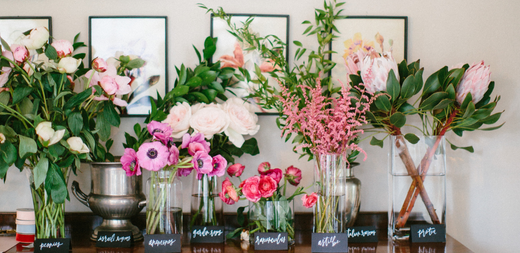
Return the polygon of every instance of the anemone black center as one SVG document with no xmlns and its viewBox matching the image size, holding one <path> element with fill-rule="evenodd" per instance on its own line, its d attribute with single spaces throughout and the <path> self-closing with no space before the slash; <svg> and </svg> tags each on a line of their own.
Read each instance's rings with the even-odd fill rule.
<svg viewBox="0 0 520 253">
<path fill-rule="evenodd" d="M 148 150 L 147 155 L 150 159 L 154 159 L 157 158 L 158 154 L 158 151 L 156 149 L 152 148 L 153 149 Z"/>
</svg>

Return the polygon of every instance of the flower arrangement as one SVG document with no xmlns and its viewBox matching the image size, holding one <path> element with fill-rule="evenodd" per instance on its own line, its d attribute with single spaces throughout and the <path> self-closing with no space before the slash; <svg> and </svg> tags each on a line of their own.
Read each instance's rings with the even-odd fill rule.
<svg viewBox="0 0 520 253">
<path fill-rule="evenodd" d="M 303 198 L 305 207 L 310 208 L 314 205 L 315 201 L 310 200 L 304 191 L 304 187 L 298 186 L 302 178 L 302 174 L 301 170 L 293 166 L 289 166 L 284 172 L 278 168 L 271 168 L 270 162 L 263 162 L 258 167 L 258 171 L 259 175 L 252 176 L 242 181 L 241 176 L 246 167 L 238 163 L 233 165 L 228 168 L 227 172 L 229 176 L 238 178 L 241 181 L 237 188 L 227 177 L 222 184 L 222 190 L 219 194 L 220 197 L 226 204 L 231 205 L 242 199 L 250 200 L 248 221 L 249 233 L 262 232 L 287 232 L 290 240 L 294 240 L 294 214 L 292 208 L 292 201 L 296 196 L 304 194 Z M 245 220 L 243 213 L 246 207 L 240 207 L 237 211 L 239 224 L 244 224 Z M 287 183 L 297 187 L 295 191 L 289 196 L 287 196 Z M 243 228 L 238 228 L 233 232 L 228 234 L 228 238 L 236 237 Z M 311 196 L 315 196 L 314 192 Z"/>
<path fill-rule="evenodd" d="M 0 177 L 5 179 L 8 168 L 14 164 L 20 170 L 27 169 L 30 181 L 37 224 L 37 238 L 56 238 L 65 236 L 64 229 L 64 201 L 69 198 L 67 182 L 71 169 L 75 174 L 82 161 L 103 161 L 114 158 L 108 151 L 113 143 L 110 139 L 110 126 L 119 126 L 120 120 L 117 106 L 122 104 L 114 103 L 114 99 L 106 99 L 115 96 L 106 90 L 101 81 L 90 86 L 80 87 L 84 74 L 90 70 L 85 68 L 82 61 L 86 54 L 74 54 L 75 50 L 86 45 L 78 41 L 79 33 L 72 42 L 65 40 L 59 40 L 49 43 L 49 31 L 44 27 L 39 27 L 26 32 L 18 41 L 9 46 L 2 38 L 2 53 L 0 60 L 0 145 L 2 152 L 0 159 Z M 106 78 L 120 78 L 114 73 L 109 73 Z M 99 68 L 90 71 L 94 75 L 103 71 Z M 117 83 L 124 89 L 125 82 Z"/>
</svg>

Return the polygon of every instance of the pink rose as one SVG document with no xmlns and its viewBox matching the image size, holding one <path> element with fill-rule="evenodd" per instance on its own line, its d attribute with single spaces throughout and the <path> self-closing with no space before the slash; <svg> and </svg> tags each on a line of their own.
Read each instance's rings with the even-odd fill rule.
<svg viewBox="0 0 520 253">
<path fill-rule="evenodd" d="M 281 169 L 277 168 L 267 171 L 266 176 L 268 176 L 274 179 L 278 185 L 281 180 L 283 176 L 283 173 Z"/>
<path fill-rule="evenodd" d="M 233 176 L 240 177 L 242 174 L 245 168 L 245 166 L 239 163 L 238 163 L 231 165 L 227 170 L 227 174 L 228 172 L 229 176 Z"/>
<path fill-rule="evenodd" d="M 276 190 L 277 188 L 277 182 L 272 177 L 268 176 L 261 176 L 258 188 L 262 198 L 267 198 L 271 197 Z"/>
<path fill-rule="evenodd" d="M 303 203 L 303 206 L 307 208 L 311 208 L 316 204 L 318 197 L 318 195 L 314 192 L 309 195 L 305 194 L 304 194 L 301 199 Z"/>
<path fill-rule="evenodd" d="M 269 162 L 262 162 L 258 167 L 258 171 L 261 175 L 265 175 L 267 172 L 267 171 L 271 169 L 271 166 Z"/>
<path fill-rule="evenodd" d="M 14 61 L 18 63 L 21 63 L 27 60 L 29 56 L 29 52 L 25 46 L 15 44 L 11 46 L 11 50 L 13 55 Z"/>
<path fill-rule="evenodd" d="M 73 46 L 71 42 L 66 40 L 57 40 L 50 44 L 55 48 L 59 58 L 62 58 L 71 55 L 74 49 L 73 50 Z"/>
<path fill-rule="evenodd" d="M 221 109 L 220 105 L 214 104 L 206 105 L 203 106 L 195 112 L 194 112 L 190 119 L 190 126 L 197 132 L 203 133 L 206 139 L 211 139 L 214 134 L 221 133 L 228 128 L 229 124 L 229 117 L 226 112 Z"/>
<path fill-rule="evenodd" d="M 302 174 L 300 169 L 293 166 L 291 166 L 286 169 L 285 176 L 289 183 L 295 186 L 297 186 L 300 182 L 302 178 Z"/>
<path fill-rule="evenodd" d="M 97 71 L 102 73 L 106 71 L 108 66 L 106 61 L 103 59 L 98 57 L 94 59 L 91 64 L 93 69 Z"/>
<path fill-rule="evenodd" d="M 209 174 L 209 176 L 213 176 L 215 175 L 219 177 L 223 176 L 225 174 L 227 165 L 227 161 L 224 157 L 220 155 L 217 155 L 212 158 L 213 159 L 212 163 L 213 169 Z"/>
<path fill-rule="evenodd" d="M 242 192 L 243 194 L 246 198 L 247 199 L 252 202 L 258 202 L 261 198 L 262 197 L 260 193 L 259 188 L 260 177 L 258 176 L 254 176 L 245 180 L 241 183 L 239 187 L 242 188 Z"/>
<path fill-rule="evenodd" d="M 246 102 L 241 99 L 236 97 L 232 97 L 227 100 L 223 105 L 223 109 L 229 117 L 229 128 L 225 129 L 225 133 L 229 138 L 230 141 L 237 147 L 241 147 L 245 140 L 243 135 L 254 135 L 259 131 L 260 125 L 257 124 L 258 120 L 258 116 L 254 112 L 254 108 L 250 103 Z"/>
<path fill-rule="evenodd" d="M 170 109 L 169 113 L 167 117 L 163 122 L 169 124 L 172 129 L 173 133 L 172 132 L 172 137 L 177 138 L 181 138 L 189 130 L 190 126 L 190 120 L 192 113 L 189 103 L 185 102 L 181 103 L 178 103 Z"/>
<path fill-rule="evenodd" d="M 483 61 L 474 64 L 467 69 L 462 78 L 457 88 L 457 94 L 456 101 L 460 104 L 462 104 L 468 93 L 471 93 L 473 103 L 478 103 L 483 97 L 488 88 L 491 81 L 490 74 L 491 76 L 490 66 L 485 66 Z"/>
</svg>

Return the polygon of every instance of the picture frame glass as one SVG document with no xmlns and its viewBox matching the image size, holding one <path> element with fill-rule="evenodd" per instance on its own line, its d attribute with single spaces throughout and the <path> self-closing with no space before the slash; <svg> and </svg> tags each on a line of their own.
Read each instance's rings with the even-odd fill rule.
<svg viewBox="0 0 520 253">
<path fill-rule="evenodd" d="M 10 45 L 15 44 L 19 44 L 24 32 L 33 29 L 37 27 L 45 27 L 49 30 L 49 34 L 52 34 L 51 28 L 52 22 L 50 17 L 0 17 L 0 36 Z"/>
</svg>

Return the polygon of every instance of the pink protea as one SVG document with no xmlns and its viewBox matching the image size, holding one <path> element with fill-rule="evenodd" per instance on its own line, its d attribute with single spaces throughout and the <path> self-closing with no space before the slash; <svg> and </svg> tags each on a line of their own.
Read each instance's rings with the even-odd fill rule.
<svg viewBox="0 0 520 253">
<path fill-rule="evenodd" d="M 169 155 L 168 148 L 160 142 L 152 142 L 150 143 L 145 143 L 140 146 L 137 155 L 138 160 L 140 167 L 152 171 L 158 171 L 163 168 L 168 164 Z"/>
<path fill-rule="evenodd" d="M 491 76 L 490 66 L 485 66 L 484 61 L 478 62 L 480 63 L 475 63 L 467 69 L 462 78 L 457 88 L 457 92 L 456 101 L 460 104 L 462 104 L 468 93 L 471 93 L 473 103 L 478 103 L 483 97 L 488 88 L 491 81 L 490 74 Z"/>
<path fill-rule="evenodd" d="M 245 168 L 245 166 L 239 163 L 238 163 L 231 165 L 227 170 L 227 172 L 229 176 L 233 176 L 240 177 L 242 174 Z"/>
<path fill-rule="evenodd" d="M 347 68 L 347 75 L 357 75 L 361 68 L 362 69 L 364 59 L 367 54 L 364 49 L 360 49 L 355 52 L 351 54 L 348 55 L 345 60 L 346 70 Z"/>
<path fill-rule="evenodd" d="M 219 177 L 223 176 L 225 174 L 227 165 L 227 161 L 224 157 L 220 155 L 217 155 L 212 158 L 212 162 L 213 170 L 207 175 L 211 176 L 215 176 L 215 175 Z"/>
<path fill-rule="evenodd" d="M 122 168 L 126 171 L 126 175 L 129 176 L 137 175 L 137 176 L 141 175 L 141 171 L 139 166 L 137 154 L 135 150 L 131 148 L 126 148 L 123 155 L 121 159 Z"/>
<path fill-rule="evenodd" d="M 291 165 L 286 169 L 285 176 L 288 182 L 293 185 L 296 186 L 298 186 L 302 178 L 302 173 L 300 169 Z"/>
<path fill-rule="evenodd" d="M 267 171 L 271 169 L 271 166 L 269 162 L 263 162 L 258 166 L 258 170 L 259 174 L 264 175 L 268 172 Z"/>
<path fill-rule="evenodd" d="M 365 56 L 360 70 L 361 72 L 361 76 L 367 91 L 374 93 L 378 91 L 382 91 L 386 90 L 386 84 L 390 70 L 394 70 L 393 71 L 397 80 L 399 80 L 399 74 L 398 70 L 397 63 L 390 53 L 387 53 L 380 56 L 379 54 L 372 52 L 367 56 Z"/>
</svg>

